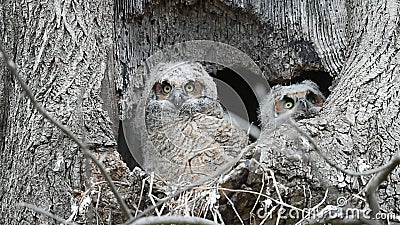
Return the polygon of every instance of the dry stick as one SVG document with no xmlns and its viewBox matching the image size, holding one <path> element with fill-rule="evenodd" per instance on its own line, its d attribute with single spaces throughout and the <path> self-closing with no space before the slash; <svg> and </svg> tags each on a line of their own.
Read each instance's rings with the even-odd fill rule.
<svg viewBox="0 0 400 225">
<path fill-rule="evenodd" d="M 323 157 L 326 162 L 330 165 L 344 173 L 355 176 L 369 175 L 375 173 L 374 177 L 370 180 L 366 187 L 366 198 L 370 208 L 372 210 L 371 214 L 373 219 L 380 210 L 380 207 L 375 192 L 378 187 L 382 182 L 386 180 L 388 176 L 400 163 L 400 151 L 398 151 L 392 159 L 388 163 L 383 166 L 367 171 L 360 173 L 353 173 L 355 172 L 345 170 L 339 167 L 328 159 L 321 151 L 315 141 L 294 122 L 293 119 L 288 120 L 292 126 L 301 134 L 307 138 L 311 143 L 319 155 Z"/>
<path fill-rule="evenodd" d="M 33 105 L 38 111 L 41 114 L 57 127 L 65 134 L 75 142 L 76 142 L 83 152 L 86 155 L 93 161 L 100 170 L 102 174 L 107 181 L 110 188 L 116 198 L 119 205 L 125 215 L 128 219 L 132 219 L 133 217 L 131 214 L 129 209 L 123 200 L 118 192 L 116 187 L 101 162 L 98 161 L 93 154 L 90 153 L 86 145 L 81 142 L 68 128 L 60 123 L 56 120 L 42 107 L 38 103 L 30 90 L 30 89 L 18 74 L 15 63 L 11 59 L 10 61 L 9 57 L 0 43 L 0 53 L 3 55 L 6 66 L 10 69 L 11 72 L 18 81 Z"/>
<path fill-rule="evenodd" d="M 237 210 L 236 209 L 234 204 L 230 198 L 226 195 L 224 191 L 222 191 L 223 194 L 227 200 L 230 204 L 233 210 L 237 217 L 240 221 L 242 225 L 244 225 L 244 223 Z"/>
<path fill-rule="evenodd" d="M 77 108 L 77 115 L 79 124 L 84 124 L 83 117 L 82 109 L 83 103 L 83 98 L 85 85 L 81 83 L 81 79 L 79 79 L 80 90 L 80 94 L 78 97 L 77 103 L 78 107 Z M 86 178 L 84 180 L 86 187 L 91 187 L 90 182 L 92 180 L 92 176 L 91 172 L 92 170 L 92 166 L 90 163 L 90 159 L 88 155 L 84 153 L 84 158 L 85 158 L 83 162 L 84 164 L 84 170 Z M 93 221 L 94 215 L 94 213 L 93 206 L 90 204 L 87 209 L 86 218 L 89 221 Z M 81 142 L 84 143 L 86 142 L 86 138 L 87 134 L 86 129 L 82 129 L 82 133 Z M 98 196 L 100 196 L 101 193 L 99 191 Z M 99 202 L 99 198 L 97 199 Z"/>
<path fill-rule="evenodd" d="M 349 175 L 354 176 L 362 176 L 374 174 L 379 172 L 384 171 L 389 167 L 390 167 L 390 164 L 386 164 L 380 167 L 366 171 L 360 172 L 355 172 L 348 170 L 346 170 L 340 167 L 330 160 L 326 155 L 322 153 L 321 149 L 318 146 L 314 139 L 310 136 L 295 123 L 292 118 L 289 118 L 289 122 L 301 135 L 305 136 L 312 145 L 314 149 L 329 165 L 342 172 Z"/>
<path fill-rule="evenodd" d="M 255 209 L 257 204 L 259 201 L 261 197 L 262 192 L 264 191 L 265 181 L 265 172 L 263 169 L 262 173 L 263 171 L 262 176 L 262 185 L 259 192 L 259 196 L 258 194 L 255 202 L 255 203 L 252 208 L 250 212 L 250 224 L 251 222 L 251 218 L 254 218 L 251 216 L 255 214 L 253 213 Z M 225 194 L 224 191 L 223 193 Z"/>
<path fill-rule="evenodd" d="M 388 169 L 382 171 L 374 175 L 374 177 L 370 180 L 365 189 L 366 191 L 366 199 L 372 212 L 371 213 L 372 218 L 375 218 L 377 214 L 380 210 L 380 207 L 375 192 L 380 184 L 387 179 L 389 174 L 400 164 L 400 151 L 398 151 L 394 157 L 389 161 L 388 166 L 389 164 Z"/>
<path fill-rule="evenodd" d="M 31 204 L 25 203 L 20 203 L 19 206 L 24 207 L 31 209 L 36 212 L 40 213 L 49 217 L 63 224 L 72 225 L 77 225 L 77 224 L 66 220 L 51 213 L 46 210 L 43 209 Z"/>
<path fill-rule="evenodd" d="M 186 225 L 184 224 L 201 225 L 218 225 L 218 224 L 212 221 L 205 219 L 197 217 L 193 217 L 175 216 L 151 216 L 153 217 L 149 217 L 141 218 L 132 223 L 128 224 L 131 225 L 148 225 L 169 224 L 179 224 Z"/>
<path fill-rule="evenodd" d="M 328 195 L 328 188 L 325 192 L 324 198 L 317 204 L 308 211 L 313 212 L 315 211 L 325 202 Z M 308 217 L 310 213 L 304 216 L 303 217 L 302 219 L 295 223 L 297 224 L 294 225 L 301 225 L 304 220 L 308 218 L 306 217 Z"/>
<path fill-rule="evenodd" d="M 306 213 L 306 211 L 304 210 L 280 201 L 273 198 L 265 194 L 261 194 L 258 192 L 251 191 L 247 190 L 237 189 L 233 189 L 218 187 L 219 190 L 225 190 L 231 192 L 233 192 L 238 193 L 236 192 L 248 193 L 256 195 L 261 195 L 261 196 L 271 200 L 272 201 L 279 205 L 292 209 L 296 210 L 300 212 Z M 212 188 L 207 188 L 210 189 Z"/>
<path fill-rule="evenodd" d="M 149 186 L 148 196 L 150 200 L 153 205 L 156 205 L 156 202 L 155 202 L 152 194 L 153 190 L 154 174 L 155 173 L 151 173 L 150 176 L 150 186 L 149 184 L 150 188 Z M 162 209 L 161 212 L 156 208 L 155 208 L 156 214 L 160 216 L 162 213 Z"/>
<path fill-rule="evenodd" d="M 143 193 L 145 188 L 145 182 L 146 181 L 142 180 L 141 192 L 140 193 L 138 205 L 135 212 L 135 217 L 136 217 L 140 207 L 141 202 L 143 197 Z"/>
<path fill-rule="evenodd" d="M 155 209 L 157 207 L 161 205 L 167 201 L 179 195 L 184 192 L 201 185 L 213 178 L 215 178 L 221 175 L 236 164 L 241 158 L 243 154 L 243 150 L 240 155 L 235 158 L 230 162 L 226 163 L 219 168 L 213 173 L 209 176 L 202 179 L 191 185 L 189 185 L 184 188 L 180 190 L 178 190 L 173 194 L 161 200 L 154 205 L 149 207 L 134 218 L 131 219 L 127 222 L 124 224 L 129 225 L 134 224 L 133 222 L 137 220 L 141 217 L 149 213 Z M 197 217 L 193 217 L 191 218 L 195 218 Z"/>
</svg>

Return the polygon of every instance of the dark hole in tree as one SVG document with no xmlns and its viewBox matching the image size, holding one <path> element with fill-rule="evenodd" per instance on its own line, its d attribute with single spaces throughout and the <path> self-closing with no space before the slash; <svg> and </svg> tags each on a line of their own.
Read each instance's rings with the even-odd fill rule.
<svg viewBox="0 0 400 225">
<path fill-rule="evenodd" d="M 224 106 L 237 115 L 247 120 L 248 120 L 249 124 L 253 124 L 260 129 L 260 125 L 257 114 L 259 107 L 259 103 L 255 94 L 252 89 L 249 85 L 247 81 L 240 75 L 236 73 L 232 70 L 228 68 L 225 68 L 217 71 L 216 74 L 209 74 L 214 78 L 215 82 L 219 80 L 223 82 L 216 82 L 217 84 L 218 94 L 220 98 L 228 94 L 228 100 L 223 101 Z M 230 93 L 221 93 L 222 91 L 226 91 L 226 88 L 221 88 L 221 83 L 224 83 L 233 89 L 241 100 L 244 105 L 245 109 L 240 109 L 242 108 L 237 106 L 239 102 L 234 97 L 229 99 Z M 258 137 L 252 137 L 250 134 L 250 139 L 253 143 Z M 243 110 L 246 115 L 243 115 Z"/>
</svg>

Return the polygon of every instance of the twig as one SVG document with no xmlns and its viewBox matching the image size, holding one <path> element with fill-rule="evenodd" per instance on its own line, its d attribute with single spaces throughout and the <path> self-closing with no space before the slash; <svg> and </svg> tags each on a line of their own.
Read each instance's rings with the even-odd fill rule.
<svg viewBox="0 0 400 225">
<path fill-rule="evenodd" d="M 100 201 L 101 197 L 102 187 L 100 186 L 98 186 L 98 192 L 97 199 L 95 207 L 95 208 L 97 212 L 98 208 Z"/>
<path fill-rule="evenodd" d="M 230 204 L 231 205 L 233 210 L 237 217 L 240 221 L 242 225 L 244 225 L 244 223 L 242 219 L 236 209 L 234 204 L 230 198 L 226 195 L 224 191 L 222 191 L 223 194 Z"/>
<path fill-rule="evenodd" d="M 278 184 L 278 183 L 275 178 L 274 172 L 271 170 L 270 171 L 271 177 L 273 181 L 273 185 L 276 191 L 276 195 L 277 194 L 280 201 L 283 202 L 283 200 L 281 196 L 280 191 L 277 184 Z"/>
<path fill-rule="evenodd" d="M 325 192 L 324 198 L 316 205 L 312 208 L 311 208 L 310 212 L 314 212 L 315 211 L 325 202 L 328 195 L 328 188 Z M 304 217 L 299 221 L 294 225 L 301 225 L 303 221 L 307 219 L 307 214 L 306 217 Z"/>
<path fill-rule="evenodd" d="M 337 225 L 364 225 L 366 224 L 371 225 L 375 225 L 378 223 L 374 219 L 370 219 L 363 216 L 367 212 L 363 210 L 359 210 L 353 211 L 353 208 L 350 213 L 345 208 L 329 205 L 328 205 L 318 213 L 314 215 L 309 218 L 305 217 L 295 225 L 301 224 L 304 225 L 322 225 L 326 224 Z"/>
<path fill-rule="evenodd" d="M 154 205 L 149 207 L 134 218 L 131 219 L 127 222 L 124 224 L 131 224 L 135 221 L 139 219 L 141 217 L 149 213 L 159 206 L 166 202 L 167 201 L 179 195 L 184 192 L 201 185 L 213 178 L 215 178 L 223 174 L 229 169 L 235 165 L 241 158 L 243 154 L 243 150 L 240 154 L 231 161 L 223 165 L 217 170 L 209 176 L 201 179 L 193 184 L 189 185 L 184 188 L 180 190 L 178 190 L 173 194 L 159 201 Z"/>
<path fill-rule="evenodd" d="M 302 135 L 306 137 L 310 142 L 313 146 L 315 151 L 330 165 L 340 171 L 349 175 L 358 176 L 368 175 L 375 174 L 373 178 L 369 182 L 365 188 L 366 199 L 369 206 L 372 211 L 370 217 L 375 218 L 377 214 L 380 210 L 380 206 L 377 199 L 375 191 L 381 183 L 387 179 L 390 173 L 392 173 L 395 168 L 400 164 L 400 150 L 393 156 L 389 162 L 382 166 L 371 170 L 365 171 L 358 173 L 352 171 L 346 170 L 338 166 L 322 153 L 321 149 L 318 146 L 312 137 L 311 137 L 298 126 L 293 120 L 294 119 L 289 119 L 290 124 Z M 369 224 L 375 224 L 380 223 L 377 221 L 368 221 Z M 355 223 L 358 221 L 354 221 L 348 220 L 349 224 Z M 366 222 L 365 220 L 360 222 Z"/>
<path fill-rule="evenodd" d="M 153 192 L 153 187 L 154 177 L 154 173 L 153 171 L 150 175 L 150 183 L 149 188 L 150 186 L 148 193 L 149 191 L 148 196 L 150 200 L 154 207 L 155 205 L 156 207 L 156 202 L 154 200 L 152 192 Z M 157 215 L 160 216 L 161 216 L 162 213 L 162 209 L 161 212 L 156 208 L 154 208 L 156 212 Z"/>
<path fill-rule="evenodd" d="M 145 186 L 145 180 L 142 180 L 142 184 L 139 198 L 138 206 L 135 212 L 135 217 L 137 216 L 140 206 L 143 196 L 143 194 Z"/>
<path fill-rule="evenodd" d="M 184 224 L 201 225 L 218 225 L 218 224 L 212 221 L 206 219 L 195 217 L 172 216 L 171 216 L 150 216 L 152 217 L 147 217 L 141 218 L 133 222 L 127 224 L 130 225 L 148 225 L 169 224 L 179 224 L 186 225 Z"/>
<path fill-rule="evenodd" d="M 228 115 L 230 116 L 232 121 L 234 121 L 235 125 L 239 125 L 237 126 L 243 129 L 246 128 L 247 128 L 247 130 L 246 134 L 256 139 L 258 139 L 260 135 L 261 131 L 260 128 L 259 128 L 252 123 L 249 123 L 249 121 L 244 119 L 240 116 L 230 111 L 228 111 Z"/>
<path fill-rule="evenodd" d="M 374 175 L 374 177 L 370 180 L 365 189 L 366 199 L 372 212 L 371 213 L 372 218 L 375 218 L 377 214 L 380 210 L 380 207 L 375 193 L 379 185 L 388 178 L 389 174 L 399 165 L 400 161 L 400 151 L 398 151 L 394 157 L 390 160 L 388 164 L 388 168 Z"/>
<path fill-rule="evenodd" d="M 386 164 L 380 167 L 366 171 L 360 172 L 356 172 L 344 169 L 339 166 L 334 162 L 329 159 L 321 150 L 318 146 L 314 139 L 297 125 L 297 123 L 291 118 L 287 119 L 291 125 L 302 135 L 308 139 L 308 140 L 312 145 L 314 149 L 329 165 L 342 172 L 349 175 L 354 176 L 362 176 L 374 174 L 385 170 L 389 167 L 390 167 L 390 164 Z"/>
<path fill-rule="evenodd" d="M 263 219 L 259 224 L 259 225 L 263 225 L 267 220 L 272 218 L 272 215 L 275 211 L 277 207 L 278 209 L 278 205 L 273 206 L 269 211 L 268 214 L 265 215 Z"/>
<path fill-rule="evenodd" d="M 316 205 L 310 210 L 316 210 L 317 209 L 325 202 L 328 195 L 328 193 L 329 189 L 328 188 L 325 192 L 323 199 Z"/>
<path fill-rule="evenodd" d="M 34 211 L 49 217 L 63 224 L 72 225 L 77 225 L 77 224 L 66 220 L 58 216 L 51 213 L 44 209 L 43 209 L 31 204 L 22 202 L 18 204 L 19 206 L 28 208 Z"/>
<path fill-rule="evenodd" d="M 301 224 L 308 225 L 322 225 L 326 224 L 335 225 L 364 225 L 366 224 L 371 225 L 375 225 L 373 222 L 362 218 L 340 218 L 339 216 L 336 218 L 321 219 L 321 218 L 309 220 Z"/>
<path fill-rule="evenodd" d="M 262 176 L 262 184 L 260 189 L 259 194 L 257 197 L 255 202 L 250 212 L 250 217 L 251 215 L 250 219 L 251 218 L 253 217 L 251 216 L 255 214 L 253 213 L 261 197 L 262 192 L 264 191 L 265 181 L 265 172 L 263 169 L 262 173 L 263 171 Z"/>
<path fill-rule="evenodd" d="M 107 181 L 110 188 L 116 198 L 119 205 L 125 216 L 129 219 L 133 218 L 130 212 L 130 210 L 127 206 L 118 192 L 116 187 L 101 162 L 97 160 L 95 156 L 91 154 L 86 145 L 81 142 L 67 127 L 60 123 L 49 114 L 47 112 L 36 100 L 30 89 L 18 74 L 15 63 L 11 60 L 5 51 L 2 45 L 0 43 L 0 52 L 4 58 L 4 62 L 10 71 L 20 84 L 22 88 L 30 100 L 33 105 L 38 111 L 41 114 L 70 138 L 82 149 L 83 153 L 89 157 L 95 164 L 100 170 L 103 176 Z"/>
<path fill-rule="evenodd" d="M 288 204 L 284 202 L 277 200 L 267 195 L 263 194 L 261 194 L 258 192 L 247 190 L 237 189 L 233 189 L 218 187 L 219 190 L 224 190 L 232 192 L 237 192 L 250 193 L 256 195 L 261 195 L 263 197 L 267 198 L 280 205 L 289 208 L 305 213 L 306 211 L 302 209 L 296 207 Z"/>
</svg>

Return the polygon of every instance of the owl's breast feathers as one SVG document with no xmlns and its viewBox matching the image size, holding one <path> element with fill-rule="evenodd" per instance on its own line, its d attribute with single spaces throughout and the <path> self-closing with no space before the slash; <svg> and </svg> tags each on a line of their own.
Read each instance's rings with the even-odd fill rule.
<svg viewBox="0 0 400 225">
<path fill-rule="evenodd" d="M 157 122 L 160 126 L 149 128 L 149 137 L 157 151 L 160 153 L 161 157 L 167 158 L 174 163 L 183 164 L 190 162 L 190 166 L 201 166 L 220 165 L 239 155 L 241 151 L 248 143 L 248 138 L 244 131 L 238 128 L 225 118 L 223 111 L 213 109 L 209 109 L 202 113 L 198 112 L 191 114 L 179 114 L 170 112 L 163 116 L 163 120 Z"/>
</svg>

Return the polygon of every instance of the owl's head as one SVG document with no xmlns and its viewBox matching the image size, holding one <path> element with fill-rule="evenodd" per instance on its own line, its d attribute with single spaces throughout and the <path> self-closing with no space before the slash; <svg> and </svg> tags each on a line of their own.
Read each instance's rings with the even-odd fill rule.
<svg viewBox="0 0 400 225">
<path fill-rule="evenodd" d="M 314 115 L 321 110 L 322 105 L 326 101 L 324 96 L 319 89 L 318 85 L 308 79 L 298 84 L 294 84 L 289 86 L 285 86 L 277 85 L 273 87 L 271 91 L 273 96 L 274 104 L 275 117 L 287 113 L 291 113 L 293 118 L 300 119 L 307 118 Z"/>
<path fill-rule="evenodd" d="M 164 107 L 167 107 L 172 110 L 195 112 L 203 111 L 212 105 L 217 99 L 217 90 L 216 85 L 201 64 L 193 62 L 179 62 L 181 63 L 165 64 L 158 68 L 156 75 L 157 79 L 152 89 L 152 99 L 164 104 Z"/>
</svg>

